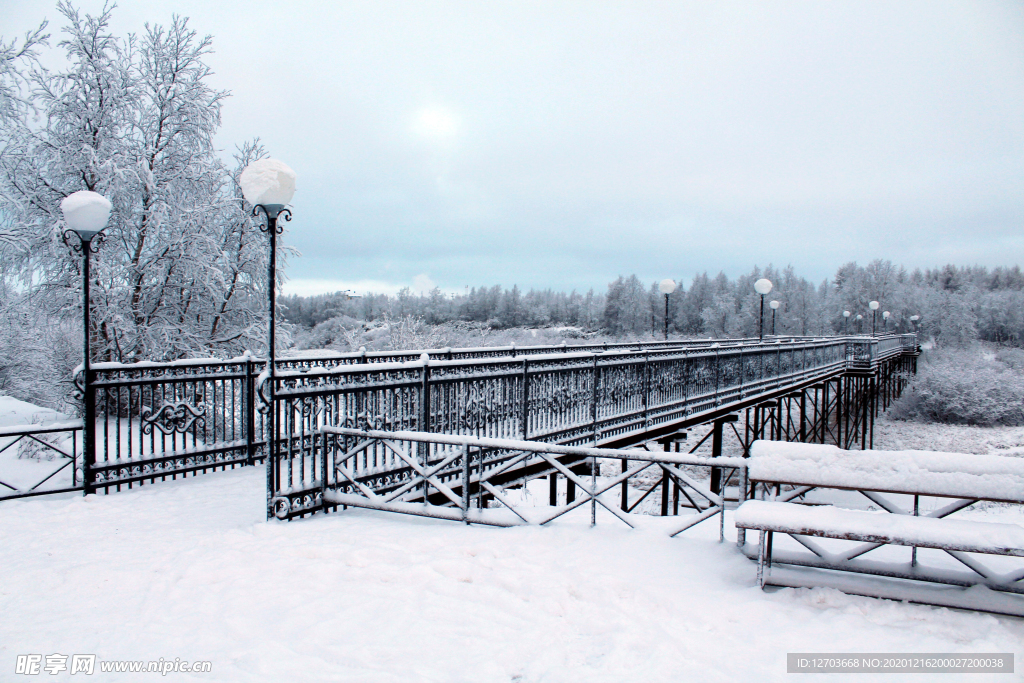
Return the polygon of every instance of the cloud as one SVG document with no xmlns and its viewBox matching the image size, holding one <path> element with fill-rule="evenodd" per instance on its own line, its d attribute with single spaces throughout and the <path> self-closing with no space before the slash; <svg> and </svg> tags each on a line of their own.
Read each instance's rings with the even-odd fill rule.
<svg viewBox="0 0 1024 683">
<path fill-rule="evenodd" d="M 394 295 L 402 288 L 401 284 L 375 280 L 363 280 L 349 281 L 343 280 L 294 278 L 286 281 L 282 288 L 283 294 L 306 296 L 325 294 L 347 291 L 358 294 L 375 293 Z"/>
<path fill-rule="evenodd" d="M 481 283 L 600 290 L 619 274 L 636 273 L 647 281 L 724 270 L 732 276 L 759 263 L 789 264 L 813 279 L 829 278 L 844 261 L 886 258 L 914 267 L 946 263 L 1011 264 L 1024 261 L 1024 242 L 1013 238 L 1024 226 L 1024 5 L 1019 3 L 873 2 L 807 2 L 539 3 L 277 3 L 258 1 L 153 0 L 116 9 L 114 30 L 121 35 L 183 13 L 199 33 L 213 32 L 215 86 L 231 89 L 217 143 L 226 150 L 254 135 L 299 174 L 294 218 L 283 238 L 305 255 L 289 260 L 290 289 L 305 281 L 368 283 L 385 292 L 426 273 L 446 292 Z M 5 36 L 14 37 L 43 18 L 37 2 L 5 4 Z M 103 0 L 82 0 L 83 11 L 98 12 Z M 48 9 L 55 34 L 61 21 Z"/>
<path fill-rule="evenodd" d="M 433 280 L 426 273 L 421 273 L 413 278 L 412 290 L 418 293 L 425 293 L 430 291 L 436 286 Z"/>
</svg>

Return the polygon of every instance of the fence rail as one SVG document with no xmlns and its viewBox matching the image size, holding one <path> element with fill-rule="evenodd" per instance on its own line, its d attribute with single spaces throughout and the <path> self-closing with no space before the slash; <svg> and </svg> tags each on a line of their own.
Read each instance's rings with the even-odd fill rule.
<svg viewBox="0 0 1024 683">
<path fill-rule="evenodd" d="M 75 420 L 41 425 L 12 426 L 0 428 L 0 457 L 6 459 L 0 461 L 0 500 L 68 492 L 81 490 L 80 467 L 82 420 Z M 12 457 L 17 450 L 17 457 Z"/>
<path fill-rule="evenodd" d="M 277 517 L 285 520 L 300 510 L 348 506 L 497 526 L 529 524 L 544 525 L 584 505 L 590 505 L 591 524 L 595 522 L 598 506 L 633 528 L 628 512 L 631 508 L 627 488 L 629 480 L 654 468 L 685 493 L 697 509 L 669 534 L 676 535 L 709 518 L 719 516 L 720 537 L 724 539 L 725 497 L 679 468 L 685 466 L 723 469 L 738 473 L 737 491 L 746 492 L 746 463 L 742 458 L 704 458 L 683 454 L 561 446 L 539 442 L 411 432 L 394 432 L 326 427 L 321 432 L 328 453 L 318 492 L 303 492 L 301 500 L 287 494 L 271 500 Z M 564 476 L 582 496 L 569 498 L 561 506 L 553 498 L 548 506 L 528 508 L 509 500 L 503 487 L 508 474 L 529 466 L 537 473 L 551 472 Z M 573 464 L 586 461 L 590 477 L 573 471 Z M 598 479 L 603 463 L 622 470 Z M 623 491 L 619 500 L 615 496 L 619 487 Z"/>
</svg>

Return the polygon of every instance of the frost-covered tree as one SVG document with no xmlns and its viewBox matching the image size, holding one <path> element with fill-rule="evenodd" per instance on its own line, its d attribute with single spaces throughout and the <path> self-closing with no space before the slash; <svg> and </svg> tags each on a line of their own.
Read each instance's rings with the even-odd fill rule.
<svg viewBox="0 0 1024 683">
<path fill-rule="evenodd" d="M 621 276 L 609 286 L 604 312 L 605 328 L 613 335 L 650 333 L 652 329 L 652 314 L 650 294 L 635 274 L 626 278 Z"/>
<path fill-rule="evenodd" d="M 240 147 L 233 170 L 221 162 L 213 143 L 226 93 L 210 86 L 210 37 L 199 36 L 184 18 L 174 17 L 169 26 L 147 25 L 140 37 L 117 38 L 109 30 L 111 7 L 96 16 L 84 15 L 65 0 L 57 6 L 66 21 L 59 46 L 67 57 L 66 67 L 53 72 L 38 68 L 20 74 L 22 96 L 0 125 L 3 153 L 0 157 L 0 214 L 27 237 L 27 249 L 4 257 L 3 279 L 21 282 L 24 298 L 65 316 L 74 316 L 80 300 L 80 263 L 61 242 L 60 200 L 77 190 L 92 190 L 107 196 L 115 206 L 93 268 L 91 332 L 97 358 L 126 361 L 238 352 L 264 345 L 266 249 L 235 180 L 241 168 L 264 154 L 257 142 Z"/>
<path fill-rule="evenodd" d="M 47 24 L 43 22 L 35 31 L 28 32 L 22 41 L 12 40 L 8 42 L 0 39 L 0 126 L 6 126 L 29 108 L 29 102 L 23 95 L 28 82 L 27 75 L 31 67 L 35 66 L 39 47 L 46 44 L 49 36 L 43 33 Z M 14 250 L 22 250 L 27 246 L 24 232 L 19 224 L 5 213 L 0 213 L 0 258 L 5 253 Z M 6 141 L 0 137 L 0 159 L 6 152 Z"/>
</svg>

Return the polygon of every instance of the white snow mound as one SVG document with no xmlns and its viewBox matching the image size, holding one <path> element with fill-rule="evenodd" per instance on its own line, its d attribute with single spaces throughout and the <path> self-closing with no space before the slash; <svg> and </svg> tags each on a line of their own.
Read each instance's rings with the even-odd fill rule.
<svg viewBox="0 0 1024 683">
<path fill-rule="evenodd" d="M 752 444 L 749 475 L 752 480 L 796 483 L 834 488 L 844 488 L 913 493 L 939 496 L 974 497 L 987 500 L 1024 501 L 1024 458 L 993 455 L 947 453 L 911 450 L 901 451 L 846 451 L 831 445 L 759 441 Z"/>
</svg>

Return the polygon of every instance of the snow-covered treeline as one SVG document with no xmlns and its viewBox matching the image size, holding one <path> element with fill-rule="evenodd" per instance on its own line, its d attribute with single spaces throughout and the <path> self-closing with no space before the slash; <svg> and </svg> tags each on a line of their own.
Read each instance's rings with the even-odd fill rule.
<svg viewBox="0 0 1024 683">
<path fill-rule="evenodd" d="M 71 367 L 80 362 L 81 326 L 81 259 L 62 242 L 61 199 L 78 190 L 103 193 L 114 205 L 104 240 L 93 259 L 91 334 L 94 360 L 156 360 L 198 355 L 231 354 L 258 347 L 265 334 L 266 282 L 266 241 L 255 226 L 235 180 L 241 167 L 265 154 L 257 140 L 239 146 L 232 166 L 221 161 L 213 142 L 226 92 L 211 87 L 206 59 L 212 40 L 196 33 L 183 18 L 175 17 L 169 26 L 148 25 L 140 36 L 117 37 L 110 32 L 111 5 L 97 16 L 82 14 L 66 0 L 58 5 L 64 24 L 58 37 L 45 34 L 45 24 L 21 40 L 0 41 L 0 321 L 0 391 L 49 405 L 59 404 Z M 59 68 L 44 68 L 37 59 L 42 47 L 50 47 L 66 57 Z"/>
<path fill-rule="evenodd" d="M 775 284 L 767 299 L 781 302 L 775 317 L 778 334 L 869 333 L 872 325 L 868 301 L 879 300 L 881 307 L 875 322 L 879 331 L 883 329 L 882 311 L 890 311 L 888 330 L 909 331 L 914 327 L 909 317 L 919 315 L 917 324 L 924 336 L 944 345 L 961 345 L 980 339 L 1018 345 L 1024 340 L 1024 275 L 1019 268 L 946 268 L 911 272 L 888 261 L 877 260 L 864 267 L 851 262 L 839 268 L 834 278 L 816 285 L 797 275 L 791 266 L 781 271 L 770 266 L 730 280 L 723 272 L 712 278 L 704 272 L 669 296 L 669 331 L 673 334 L 723 337 L 756 335 L 760 301 L 752 282 L 765 276 Z M 283 298 L 286 320 L 310 332 L 299 334 L 307 348 L 326 346 L 345 348 L 344 339 L 353 338 L 361 344 L 373 339 L 340 333 L 358 326 L 392 328 L 396 321 L 411 319 L 427 326 L 468 324 L 467 330 L 572 326 L 586 333 L 635 337 L 662 333 L 665 301 L 655 283 L 646 284 L 634 275 L 615 279 L 604 294 L 508 289 L 499 286 L 475 288 L 448 296 L 439 289 L 418 296 L 406 288 L 393 297 L 373 293 L 354 298 L 345 293 L 307 297 L 292 296 Z M 766 309 L 766 325 L 771 325 L 770 309 Z M 842 312 L 851 311 L 848 323 Z"/>
</svg>

